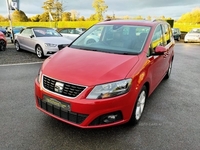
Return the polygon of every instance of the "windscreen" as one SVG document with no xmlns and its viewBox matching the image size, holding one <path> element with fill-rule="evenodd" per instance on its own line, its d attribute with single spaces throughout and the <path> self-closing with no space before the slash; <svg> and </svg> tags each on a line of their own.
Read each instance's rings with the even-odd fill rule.
<svg viewBox="0 0 200 150">
<path fill-rule="evenodd" d="M 148 35 L 150 31 L 151 27 L 145 26 L 122 25 L 121 25 L 95 25 L 82 34 L 76 41 L 74 41 L 70 47 L 85 50 L 99 51 L 111 53 L 128 54 L 138 54 L 142 51 L 147 39 Z"/>
</svg>

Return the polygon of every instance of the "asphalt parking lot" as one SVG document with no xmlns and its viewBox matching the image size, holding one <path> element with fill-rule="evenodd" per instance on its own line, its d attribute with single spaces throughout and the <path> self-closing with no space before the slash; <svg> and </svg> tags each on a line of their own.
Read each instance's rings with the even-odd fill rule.
<svg viewBox="0 0 200 150">
<path fill-rule="evenodd" d="M 11 43 L 9 37 L 8 39 L 8 43 L 6 51 L 0 51 L 0 62 L 1 66 L 3 64 L 8 64 L 25 63 L 37 62 L 41 62 L 46 58 L 42 59 L 37 58 L 36 54 L 31 53 L 26 51 L 21 51 L 17 52 L 14 47 L 14 44 Z"/>
<path fill-rule="evenodd" d="M 200 70 L 200 44 L 181 43 L 180 42 L 175 45 L 175 57 L 171 76 L 169 80 L 164 80 L 157 88 L 148 100 L 143 116 L 140 122 L 137 126 L 133 127 L 126 125 L 119 126 L 100 129 L 80 129 L 56 120 L 44 114 L 35 108 L 34 85 L 34 81 L 40 67 L 44 59 L 40 59 L 34 54 L 24 51 L 20 52 L 16 52 L 13 45 L 9 43 L 7 51 L 0 51 L 0 112 L 1 116 L 0 127 L 0 150 L 48 150 L 52 149 L 61 150 L 144 150 L 199 150 L 200 144 L 200 95 L 200 82 L 199 78 Z"/>
</svg>

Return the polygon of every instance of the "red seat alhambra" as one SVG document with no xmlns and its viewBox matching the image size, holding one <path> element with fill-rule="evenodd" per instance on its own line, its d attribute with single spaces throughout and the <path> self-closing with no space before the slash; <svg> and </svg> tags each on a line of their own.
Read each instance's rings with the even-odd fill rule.
<svg viewBox="0 0 200 150">
<path fill-rule="evenodd" d="M 153 21 L 119 20 L 111 20 L 96 24 L 86 31 L 69 45 L 53 55 L 47 58 L 44 62 L 35 81 L 35 89 L 36 107 L 41 111 L 52 117 L 69 124 L 82 128 L 95 128 L 104 127 L 129 123 L 133 125 L 137 124 L 141 118 L 145 105 L 146 100 L 152 93 L 161 81 L 165 78 L 169 78 L 171 72 L 174 55 L 174 41 L 170 25 L 164 21 Z"/>
</svg>

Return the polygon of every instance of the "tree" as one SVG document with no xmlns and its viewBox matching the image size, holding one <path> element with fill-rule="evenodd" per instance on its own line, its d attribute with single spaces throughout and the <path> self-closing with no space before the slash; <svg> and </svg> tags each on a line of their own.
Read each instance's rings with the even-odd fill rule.
<svg viewBox="0 0 200 150">
<path fill-rule="evenodd" d="M 185 14 L 184 14 L 180 17 L 181 18 L 176 21 L 179 23 L 200 23 L 200 8 L 196 8 L 191 11 L 193 12 L 189 12 Z"/>
<path fill-rule="evenodd" d="M 39 22 L 40 20 L 40 15 L 37 15 L 30 18 L 31 23 L 32 22 Z"/>
<path fill-rule="evenodd" d="M 152 20 L 151 16 L 147 16 L 147 18 L 146 19 L 151 21 Z"/>
<path fill-rule="evenodd" d="M 95 10 L 95 20 L 102 21 L 103 19 L 103 13 L 105 13 L 108 7 L 105 3 L 105 1 L 103 0 L 94 0 L 92 6 Z"/>
<path fill-rule="evenodd" d="M 11 17 L 13 22 L 27 22 L 28 20 L 28 18 L 24 12 L 20 10 L 16 10 L 12 13 L 12 17 Z"/>
<path fill-rule="evenodd" d="M 55 17 L 56 21 L 60 21 L 62 17 L 63 10 L 62 3 L 61 3 L 57 0 L 54 5 L 55 5 Z"/>
<path fill-rule="evenodd" d="M 95 21 L 96 20 L 95 15 L 96 14 L 93 14 L 86 20 L 91 21 Z"/>
<path fill-rule="evenodd" d="M 62 21 L 70 21 L 71 15 L 71 13 L 69 12 L 65 12 L 63 13 L 62 14 Z"/>
<path fill-rule="evenodd" d="M 84 16 L 80 16 L 82 17 L 78 18 L 78 21 L 85 21 L 85 17 Z"/>
<path fill-rule="evenodd" d="M 0 22 L 8 21 L 9 20 L 1 15 L 0 16 Z"/>
<path fill-rule="evenodd" d="M 43 7 L 44 11 L 50 13 L 50 14 L 55 17 L 53 17 L 55 21 L 60 21 L 62 16 L 63 10 L 62 3 L 57 0 L 46 0 L 43 4 L 42 9 Z"/>
<path fill-rule="evenodd" d="M 73 21 L 77 21 L 79 19 L 79 15 L 81 15 L 75 10 L 71 10 L 71 20 Z"/>
<path fill-rule="evenodd" d="M 49 17 L 49 13 L 47 12 L 45 12 L 39 16 L 40 23 L 41 22 L 48 22 L 50 20 Z"/>
</svg>

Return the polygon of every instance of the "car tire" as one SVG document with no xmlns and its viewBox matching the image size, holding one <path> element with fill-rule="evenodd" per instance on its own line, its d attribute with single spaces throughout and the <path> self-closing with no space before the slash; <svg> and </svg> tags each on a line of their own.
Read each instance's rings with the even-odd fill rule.
<svg viewBox="0 0 200 150">
<path fill-rule="evenodd" d="M 20 45 L 18 41 L 15 41 L 15 47 L 16 51 L 20 51 L 21 50 Z"/>
<path fill-rule="evenodd" d="M 130 125 L 136 125 L 140 120 L 142 116 L 146 102 L 147 96 L 147 90 L 146 86 L 143 86 L 138 96 L 137 100 L 135 104 L 134 109 L 133 111 L 130 119 L 129 122 Z"/>
<path fill-rule="evenodd" d="M 5 51 L 6 49 L 6 42 L 4 40 L 0 40 L 0 51 Z"/>
<path fill-rule="evenodd" d="M 170 75 L 171 75 L 172 65 L 173 61 L 171 59 L 169 66 L 169 67 L 165 76 L 164 79 L 169 79 Z"/>
<path fill-rule="evenodd" d="M 39 45 L 37 45 L 35 51 L 38 58 L 43 58 L 44 56 L 43 50 L 41 46 Z"/>
<path fill-rule="evenodd" d="M 180 35 L 177 39 L 177 41 L 180 41 L 181 39 Z"/>
</svg>

